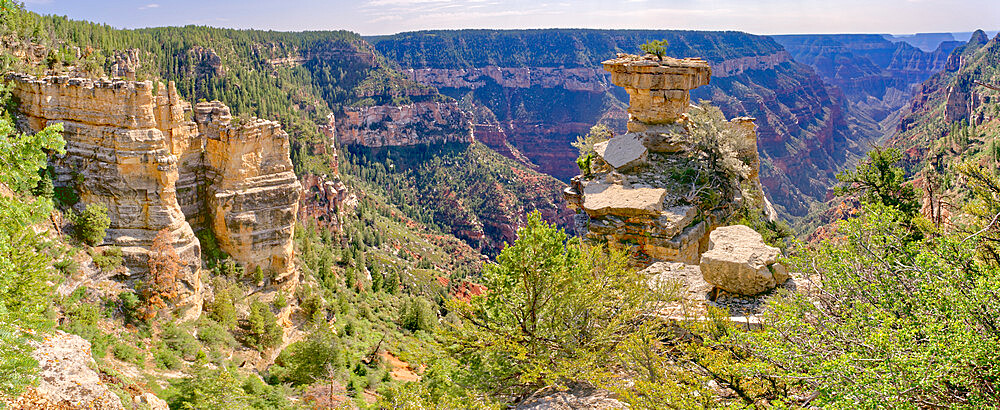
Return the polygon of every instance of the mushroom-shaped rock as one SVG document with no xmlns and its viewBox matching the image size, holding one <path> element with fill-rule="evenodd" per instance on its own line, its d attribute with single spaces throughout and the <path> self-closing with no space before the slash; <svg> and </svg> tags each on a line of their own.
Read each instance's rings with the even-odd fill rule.
<svg viewBox="0 0 1000 410">
<path fill-rule="evenodd" d="M 630 104 L 628 110 L 630 117 L 630 128 L 634 121 L 649 124 L 660 124 L 672 122 L 688 109 L 690 90 L 709 83 L 711 69 L 705 61 L 698 59 L 675 59 L 667 57 L 661 61 L 642 56 L 628 55 L 620 55 L 615 59 L 602 62 L 604 69 L 612 74 L 611 82 L 622 87 L 630 94 Z"/>
<path fill-rule="evenodd" d="M 787 271 L 778 261 L 780 250 L 765 244 L 760 234 L 743 224 L 716 228 L 710 235 L 709 251 L 702 254 L 700 268 L 705 280 L 715 286 L 728 292 L 745 295 L 755 295 L 772 289 L 789 278 Z"/>
<path fill-rule="evenodd" d="M 594 148 L 597 154 L 606 162 L 617 170 L 624 170 L 645 163 L 648 154 L 648 150 L 639 134 L 630 133 L 623 135 L 617 136 L 609 140 L 595 144 Z"/>
</svg>

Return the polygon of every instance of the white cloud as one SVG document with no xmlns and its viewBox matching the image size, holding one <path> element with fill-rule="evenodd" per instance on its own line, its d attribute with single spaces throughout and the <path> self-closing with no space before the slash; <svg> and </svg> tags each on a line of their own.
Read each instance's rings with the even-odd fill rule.
<svg viewBox="0 0 1000 410">
<path fill-rule="evenodd" d="M 159 8 L 160 6 L 159 4 L 155 3 L 149 3 L 151 4 L 147 4 L 138 8 L 139 10 L 143 10 Z"/>
</svg>

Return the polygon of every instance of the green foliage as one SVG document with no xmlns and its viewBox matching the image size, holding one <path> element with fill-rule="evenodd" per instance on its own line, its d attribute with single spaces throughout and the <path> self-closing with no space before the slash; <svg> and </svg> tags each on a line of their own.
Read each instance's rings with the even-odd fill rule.
<svg viewBox="0 0 1000 410">
<path fill-rule="evenodd" d="M 812 404 L 822 407 L 899 408 L 958 406 L 972 408 L 996 405 L 1000 397 L 992 387 L 1000 374 L 995 352 L 1000 348 L 1000 335 L 993 320 L 1000 312 L 1000 303 L 994 290 L 1000 286 L 1000 272 L 975 258 L 975 242 L 947 236 L 925 241 L 913 241 L 901 210 L 881 203 L 868 203 L 860 217 L 842 223 L 841 232 L 846 236 L 843 241 L 825 243 L 816 250 L 799 252 L 791 261 L 794 270 L 821 278 L 823 293 L 816 302 L 796 293 L 773 299 L 761 333 L 732 334 L 751 354 L 776 365 L 774 377 L 794 381 L 800 388 L 816 392 L 819 396 Z"/>
<path fill-rule="evenodd" d="M 103 242 L 107 230 L 110 226 L 110 219 L 107 215 L 107 208 L 104 204 L 94 203 L 86 205 L 85 209 L 73 218 L 75 226 L 74 233 L 77 238 L 91 246 L 95 246 Z"/>
<path fill-rule="evenodd" d="M 245 340 L 247 345 L 254 348 L 262 351 L 276 346 L 281 343 L 283 335 L 282 328 L 278 326 L 276 317 L 267 304 L 259 301 L 253 301 L 250 306 L 250 313 L 248 319 Z"/>
<path fill-rule="evenodd" d="M 131 291 L 125 291 L 118 294 L 118 300 L 116 304 L 117 309 L 124 319 L 126 323 L 137 325 L 144 322 L 142 314 L 140 310 L 142 308 L 143 304 L 138 295 Z"/>
<path fill-rule="evenodd" d="M 94 262 L 103 272 L 111 272 L 118 268 L 123 262 L 122 251 L 120 247 L 115 246 L 107 247 L 98 252 L 96 251 L 90 253 Z"/>
<path fill-rule="evenodd" d="M 30 135 L 15 132 L 11 115 L 12 101 L 5 85 L 0 85 L 0 159 L 4 164 L 4 171 L 0 173 L 0 363 L 0 396 L 18 394 L 34 377 L 36 362 L 27 354 L 30 350 L 27 344 L 30 333 L 49 327 L 45 312 L 50 303 L 51 293 L 48 271 L 53 261 L 43 250 L 47 240 L 35 234 L 29 226 L 46 218 L 53 207 L 50 198 L 32 196 L 30 191 L 37 186 L 40 179 L 39 170 L 46 167 L 46 150 L 63 154 L 65 142 L 60 134 L 62 125 L 50 126 L 38 133 Z M 5 2 L 4 7 L 11 7 L 10 2 Z M 3 25 L 14 23 L 5 21 Z"/>
<path fill-rule="evenodd" d="M 860 194 L 860 200 L 871 203 L 877 203 L 897 209 L 907 219 L 912 219 L 920 210 L 916 192 L 905 176 L 905 171 L 897 166 L 902 159 L 902 153 L 894 148 L 886 148 L 874 147 L 868 154 L 868 159 L 860 163 L 855 170 L 846 170 L 837 175 L 837 179 L 842 183 L 836 189 L 837 194 L 842 195 Z"/>
<path fill-rule="evenodd" d="M 164 396 L 171 408 L 199 410 L 287 409 L 292 407 L 286 398 L 288 394 L 279 386 L 267 386 L 260 382 L 256 375 L 249 375 L 245 380 L 235 370 L 224 367 L 213 369 L 206 366 L 195 369 L 193 376 L 174 382 Z"/>
<path fill-rule="evenodd" d="M 592 126 L 586 135 L 582 135 L 577 137 L 576 141 L 571 144 L 578 149 L 581 158 L 591 154 L 595 154 L 594 145 L 600 142 L 606 141 L 610 139 L 614 136 L 613 132 L 604 124 L 599 124 Z"/>
<path fill-rule="evenodd" d="M 276 366 L 272 367 L 271 374 L 283 383 L 290 383 L 294 385 L 303 385 L 310 384 L 318 380 L 323 380 L 331 376 L 333 372 L 344 366 L 343 348 L 339 339 L 329 328 L 323 326 L 311 332 L 308 339 L 291 344 L 281 352 L 275 362 Z"/>
<path fill-rule="evenodd" d="M 639 48 L 642 51 L 648 54 L 652 54 L 656 56 L 661 62 L 666 53 L 666 47 L 670 45 L 667 40 L 663 39 L 664 40 L 653 40 L 646 43 L 640 45 Z"/>
<path fill-rule="evenodd" d="M 658 300 L 668 299 L 662 291 L 648 287 L 648 279 L 628 267 L 628 256 L 623 250 L 613 249 L 607 253 L 600 247 L 585 247 L 577 239 L 567 240 L 567 235 L 542 221 L 538 213 L 528 215 L 526 226 L 518 230 L 518 241 L 503 250 L 495 262 L 484 269 L 483 282 L 489 290 L 486 294 L 474 297 L 467 303 L 457 300 L 449 300 L 448 307 L 460 317 L 462 322 L 445 326 L 442 334 L 450 351 L 462 365 L 456 376 L 460 382 L 497 398 L 515 396 L 549 384 L 585 379 L 609 363 L 620 343 L 632 333 L 644 331 L 634 319 L 641 316 Z"/>
<path fill-rule="evenodd" d="M 201 349 L 201 346 L 197 339 L 184 329 L 171 323 L 167 323 L 163 327 L 160 337 L 165 343 L 167 347 L 180 355 L 186 360 L 191 361 L 195 360 L 198 353 Z"/>
<path fill-rule="evenodd" d="M 231 328 L 235 327 L 237 320 L 235 305 L 236 301 L 234 295 L 237 290 L 225 280 L 217 277 L 214 283 L 214 297 L 212 301 L 207 303 L 206 309 L 207 309 L 211 318 L 215 321 L 227 328 Z"/>
<path fill-rule="evenodd" d="M 206 345 L 212 347 L 223 347 L 234 348 L 238 347 L 238 343 L 233 336 L 225 326 L 209 318 L 204 317 L 198 321 L 197 338 Z"/>
<path fill-rule="evenodd" d="M 400 310 L 399 319 L 400 326 L 404 329 L 414 332 L 419 330 L 426 331 L 432 330 L 437 322 L 437 313 L 435 312 L 431 302 L 421 297 L 410 297 L 405 301 L 403 306 Z"/>
<path fill-rule="evenodd" d="M 123 361 L 137 364 L 141 364 L 143 359 L 143 355 L 140 350 L 126 342 L 121 342 L 113 345 L 112 348 L 112 352 L 116 358 Z"/>
</svg>

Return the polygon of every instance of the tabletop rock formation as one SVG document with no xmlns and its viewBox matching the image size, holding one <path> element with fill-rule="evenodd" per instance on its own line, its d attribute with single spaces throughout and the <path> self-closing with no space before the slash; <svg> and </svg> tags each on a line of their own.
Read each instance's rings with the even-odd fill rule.
<svg viewBox="0 0 1000 410">
<path fill-rule="evenodd" d="M 619 243 L 633 249 L 640 258 L 675 263 L 657 266 L 657 277 L 668 277 L 681 282 L 682 292 L 687 297 L 704 300 L 712 285 L 731 292 L 752 295 L 775 286 L 782 274 L 770 274 L 768 269 L 775 267 L 778 251 L 763 244 L 760 235 L 744 226 L 757 237 L 730 241 L 722 239 L 732 237 L 712 232 L 726 223 L 737 210 L 745 208 L 773 220 L 776 216 L 762 190 L 758 174 L 760 164 L 755 127 L 752 118 L 724 119 L 720 113 L 714 116 L 710 107 L 691 107 L 689 91 L 709 82 L 712 70 L 704 60 L 645 57 L 620 54 L 617 58 L 603 62 L 614 84 L 624 87 L 630 96 L 628 133 L 595 144 L 591 155 L 582 157 L 584 174 L 574 178 L 565 193 L 568 202 L 579 211 L 580 226 L 576 230 L 590 240 Z M 711 248 L 718 254 L 727 249 L 744 259 L 726 264 L 720 259 L 702 257 Z M 742 281 L 731 277 L 749 277 L 751 268 L 756 275 L 769 274 L 768 280 Z M 759 261 L 753 258 L 764 250 L 773 251 Z M 709 235 L 720 238 L 714 247 Z M 744 232 L 730 229 L 723 232 Z"/>
</svg>

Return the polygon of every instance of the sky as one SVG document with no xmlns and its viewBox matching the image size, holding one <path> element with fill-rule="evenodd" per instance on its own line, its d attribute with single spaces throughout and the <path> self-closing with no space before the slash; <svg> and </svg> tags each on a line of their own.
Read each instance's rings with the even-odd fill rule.
<svg viewBox="0 0 1000 410">
<path fill-rule="evenodd" d="M 579 1 L 557 0 L 177 0 L 23 0 L 27 9 L 44 14 L 66 15 L 71 18 L 106 23 L 119 28 L 196 25 L 290 31 L 345 29 L 367 35 L 387 34 L 426 29 L 494 28 L 570 28 L 736 30 L 759 34 L 823 33 L 877 33 L 908 34 L 920 32 L 966 32 L 981 28 L 989 30 L 1000 28 L 1000 0 L 771 0 L 752 1 L 730 0 L 593 0 Z"/>
</svg>

